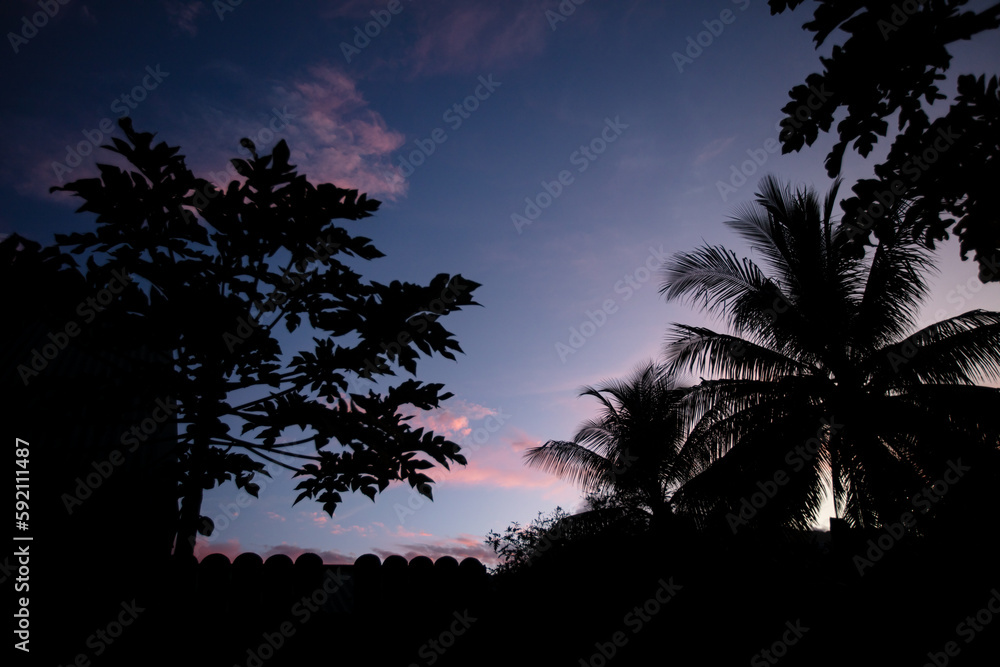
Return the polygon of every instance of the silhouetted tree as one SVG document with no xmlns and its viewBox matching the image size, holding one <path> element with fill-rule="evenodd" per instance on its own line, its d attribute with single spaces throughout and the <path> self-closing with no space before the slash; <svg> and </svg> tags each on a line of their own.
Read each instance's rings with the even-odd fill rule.
<svg viewBox="0 0 1000 667">
<path fill-rule="evenodd" d="M 493 569 L 493 574 L 506 575 L 521 573 L 541 559 L 548 560 L 571 551 L 579 563 L 593 558 L 596 543 L 604 547 L 623 538 L 641 535 L 649 529 L 649 514 L 638 510 L 619 496 L 611 495 L 587 494 L 583 510 L 571 515 L 558 506 L 548 515 L 541 512 L 526 526 L 513 522 L 501 533 L 490 531 L 486 537 L 485 544 L 493 549 L 499 562 Z"/>
<path fill-rule="evenodd" d="M 679 505 L 704 514 L 729 513 L 730 526 L 767 522 L 808 528 L 816 517 L 829 479 L 837 512 L 855 526 L 877 526 L 886 520 L 898 520 L 911 495 L 939 477 L 947 468 L 947 460 L 960 454 L 994 456 L 1000 444 L 996 406 L 1000 389 L 976 385 L 978 381 L 1000 379 L 1000 312 L 970 311 L 913 331 L 919 306 L 928 290 L 925 278 L 930 266 L 930 251 L 913 238 L 911 225 L 894 215 L 896 234 L 885 233 L 867 258 L 852 253 L 847 228 L 836 226 L 832 218 L 839 180 L 821 205 L 813 190 L 794 191 L 769 176 L 763 180 L 755 202 L 740 209 L 727 224 L 748 241 L 767 269 L 718 245 L 678 254 L 667 262 L 661 292 L 670 300 L 686 298 L 729 324 L 731 335 L 696 326 L 674 325 L 666 348 L 671 372 L 692 371 L 710 376 L 692 391 L 693 413 L 699 420 L 688 437 L 688 447 L 707 451 L 720 458 L 674 496 Z M 762 508 L 744 506 L 747 497 L 762 492 L 772 496 Z"/>
<path fill-rule="evenodd" d="M 590 493 L 614 495 L 621 504 L 648 512 L 656 525 L 662 525 L 673 513 L 670 500 L 673 493 L 695 473 L 694 459 L 685 442 L 683 429 L 685 421 L 684 404 L 687 388 L 678 388 L 664 366 L 650 362 L 638 368 L 625 380 L 607 382 L 599 387 L 585 387 L 579 395 L 595 397 L 603 405 L 600 417 L 584 423 L 571 441 L 549 441 L 524 453 L 528 465 L 563 477 Z"/>
<path fill-rule="evenodd" d="M 177 147 L 153 143 L 153 134 L 134 131 L 128 118 L 119 121 L 127 137 L 105 148 L 124 157 L 134 168 L 130 171 L 100 163 L 101 178 L 82 179 L 53 189 L 73 193 L 85 201 L 78 211 L 96 213 L 97 231 L 57 237 L 57 244 L 88 255 L 86 277 L 92 285 L 104 285 L 115 275 L 131 277 L 121 299 L 128 314 L 139 321 L 142 342 L 169 355 L 170 367 L 147 379 L 178 405 L 181 506 L 174 553 L 191 555 L 196 533 L 211 534 L 212 522 L 199 514 L 203 491 L 228 480 L 256 496 L 255 474 L 265 474 L 263 459 L 305 476 L 295 502 L 314 497 L 331 516 L 347 491 L 360 491 L 372 499 L 394 479 L 404 480 L 430 499 L 432 479 L 424 472 L 435 465 L 466 464 L 456 443 L 409 425 L 400 408 L 432 409 L 451 396 L 442 386 L 409 379 L 386 387 L 383 393 L 357 391 L 357 380 L 393 376 L 398 366 L 414 375 L 419 352 L 452 359 L 461 346 L 437 319 L 474 303 L 471 296 L 478 283 L 440 273 L 427 284 L 365 282 L 346 261 L 383 257 L 367 237 L 353 236 L 332 221 L 368 218 L 380 202 L 330 184 L 313 185 L 289 163 L 289 149 L 282 139 L 270 155 L 258 156 L 251 141 L 242 140 L 254 158 L 231 161 L 244 181 L 232 181 L 224 191 L 189 171 Z"/>
<path fill-rule="evenodd" d="M 502 575 L 515 573 L 532 564 L 539 557 L 554 548 L 558 548 L 559 543 L 566 538 L 563 528 L 557 528 L 558 524 L 570 516 L 560 507 L 556 507 L 550 515 L 546 516 L 540 510 L 537 517 L 529 524 L 523 527 L 517 522 L 511 523 L 502 534 L 492 531 L 487 534 L 485 544 L 492 548 L 499 562 L 493 569 L 493 573 Z"/>
<path fill-rule="evenodd" d="M 982 282 L 1000 281 L 1000 215 L 994 191 L 1000 176 L 1000 93 L 997 76 L 959 75 L 954 105 L 932 122 L 924 105 L 947 99 L 938 86 L 951 63 L 950 44 L 1000 27 L 1000 5 L 995 4 L 978 12 L 961 10 L 968 0 L 925 0 L 920 2 L 819 0 L 812 20 L 803 27 L 813 33 L 818 48 L 838 29 L 848 34 L 844 43 L 834 45 L 831 57 L 821 57 L 823 72 L 811 74 L 789 92 L 791 100 L 783 109 L 782 152 L 796 151 L 815 142 L 819 132 L 829 131 L 840 108 L 848 112 L 835 128 L 839 139 L 825 160 L 831 178 L 840 172 L 842 159 L 849 143 L 863 156 L 868 155 L 880 137 L 886 137 L 897 113 L 899 130 L 884 161 L 874 169 L 877 178 L 861 180 L 853 188 L 856 196 L 843 202 L 844 222 L 854 228 L 855 253 L 860 254 L 873 229 L 876 236 L 892 235 L 891 200 L 905 199 L 912 203 L 904 212 L 907 231 L 922 236 L 930 247 L 953 231 L 961 240 L 961 255 L 974 251 Z M 772 14 L 797 7 L 802 0 L 769 0 Z"/>
</svg>

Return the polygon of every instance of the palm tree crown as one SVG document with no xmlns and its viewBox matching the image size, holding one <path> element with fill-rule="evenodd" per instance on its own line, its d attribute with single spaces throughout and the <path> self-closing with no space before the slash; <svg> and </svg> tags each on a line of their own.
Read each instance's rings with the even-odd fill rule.
<svg viewBox="0 0 1000 667">
<path fill-rule="evenodd" d="M 595 397 L 603 405 L 600 417 L 584 422 L 572 441 L 549 441 L 524 453 L 528 465 L 563 477 L 579 485 L 589 493 L 612 495 L 623 504 L 645 509 L 657 522 L 672 514 L 670 499 L 679 486 L 692 475 L 692 461 L 688 458 L 682 431 L 684 420 L 680 411 L 687 389 L 677 387 L 663 365 L 650 362 L 639 367 L 625 380 L 608 381 L 599 387 L 585 387 L 579 395 Z"/>
<path fill-rule="evenodd" d="M 1000 378 L 1000 313 L 974 310 L 914 331 L 918 309 L 926 294 L 931 255 L 899 220 L 899 205 L 884 213 L 897 219 L 895 235 L 884 235 L 866 256 L 859 256 L 848 241 L 858 231 L 832 221 L 839 179 L 822 203 L 811 189 L 794 190 L 769 176 L 762 181 L 756 201 L 740 209 L 727 224 L 749 242 L 765 268 L 718 245 L 676 255 L 666 264 L 661 292 L 668 299 L 687 299 L 711 314 L 723 315 L 732 332 L 724 334 L 705 327 L 673 325 L 666 347 L 670 373 L 694 371 L 711 375 L 692 391 L 690 444 L 715 462 L 676 498 L 678 504 L 703 514 L 742 512 L 738 518 L 807 527 L 814 522 L 829 483 L 837 512 L 855 526 L 870 526 L 897 519 L 910 495 L 940 475 L 949 460 L 962 450 L 968 456 L 997 454 L 999 390 L 977 384 Z M 763 507 L 748 508 L 744 501 L 755 492 L 778 489 Z"/>
</svg>

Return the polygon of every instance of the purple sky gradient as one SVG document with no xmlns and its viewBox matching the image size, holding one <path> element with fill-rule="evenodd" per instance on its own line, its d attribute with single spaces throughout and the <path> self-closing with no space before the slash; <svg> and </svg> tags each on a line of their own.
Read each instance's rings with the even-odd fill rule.
<svg viewBox="0 0 1000 667">
<path fill-rule="evenodd" d="M 772 18 L 764 0 L 677 2 L 588 0 L 564 17 L 554 0 L 395 2 L 186 2 L 175 0 L 132 4 L 70 0 L 33 33 L 22 22 L 41 11 L 37 1 L 3 3 L 0 21 L 8 42 L 4 47 L 0 233 L 16 232 L 40 241 L 93 224 L 68 196 L 47 194 L 49 187 L 97 173 L 92 145 L 123 134 L 113 123 L 127 111 L 137 127 L 182 148 L 196 174 L 228 182 L 227 165 L 246 135 L 265 153 L 282 137 L 292 148 L 292 161 L 311 179 L 359 189 L 384 202 L 376 217 L 347 228 L 370 237 L 387 256 L 362 268 L 366 278 L 426 282 L 438 272 L 459 273 L 482 284 L 475 297 L 484 307 L 465 310 L 445 320 L 466 352 L 456 361 L 426 360 L 418 367 L 421 380 L 443 382 L 454 395 L 444 410 L 417 419 L 468 445 L 469 467 L 433 473 L 435 502 L 422 502 L 404 485 L 393 485 L 372 502 L 359 494 L 347 497 L 332 519 L 310 500 L 291 506 L 296 493 L 286 470 L 265 481 L 258 500 L 246 498 L 230 484 L 206 493 L 203 513 L 216 519 L 217 534 L 199 545 L 199 552 L 321 553 L 328 562 L 348 561 L 365 552 L 489 557 L 483 535 L 555 508 L 579 508 L 579 490 L 521 464 L 523 449 L 551 439 L 570 439 L 581 421 L 595 414 L 596 402 L 576 397 L 580 387 L 627 374 L 640 362 L 659 355 L 669 323 L 712 323 L 685 304 L 666 304 L 658 294 L 660 259 L 705 243 L 724 243 L 742 255 L 749 251 L 722 225 L 766 173 L 825 192 L 831 184 L 822 167 L 830 136 L 797 154 L 771 153 L 788 90 L 819 68 L 819 55 L 801 25 L 811 16 L 811 5 Z M 925 324 L 976 307 L 998 307 L 1000 286 L 982 284 L 951 242 L 942 248 L 933 296 L 921 317 Z M 1000 44 L 993 35 L 956 47 L 952 72 L 991 73 L 1000 59 Z M 845 195 L 887 149 L 883 142 L 867 161 L 849 153 L 844 163 Z M 745 183 L 733 175 L 748 163 Z"/>
</svg>

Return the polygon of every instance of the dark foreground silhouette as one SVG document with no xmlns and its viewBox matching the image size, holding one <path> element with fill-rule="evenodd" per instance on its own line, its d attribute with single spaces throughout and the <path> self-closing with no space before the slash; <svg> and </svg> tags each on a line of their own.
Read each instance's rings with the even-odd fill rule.
<svg viewBox="0 0 1000 667">
<path fill-rule="evenodd" d="M 608 531 L 551 546 L 516 573 L 491 577 L 477 561 L 361 557 L 354 565 L 323 565 L 316 555 L 236 558 L 174 559 L 168 556 L 176 519 L 176 457 L 168 446 L 129 448 L 122 438 L 129 426 L 143 423 L 156 396 L 128 370 L 144 360 L 89 354 L 129 334 L 95 325 L 46 362 L 44 371 L 24 385 L 13 370 L 54 328 L 33 300 L 19 305 L 24 327 L 4 330 L 5 392 L 11 417 L 3 426 L 8 443 L 19 437 L 30 444 L 29 581 L 21 582 L 17 555 L 4 556 L 1 575 L 13 598 L 29 597 L 30 653 L 13 650 L 18 664 L 79 665 L 191 664 L 196 665 L 465 665 L 514 663 L 532 665 L 979 665 L 992 664 L 1000 647 L 1000 586 L 994 541 L 996 518 L 983 500 L 984 470 L 970 470 L 920 521 L 925 536 L 896 538 L 889 528 L 861 534 L 836 528 L 834 534 L 731 531 L 724 525 L 715 533 L 668 525 L 655 536 Z M 73 295 L 72 285 L 51 284 L 48 293 Z M 171 425 L 166 421 L 154 431 L 169 442 Z"/>
</svg>

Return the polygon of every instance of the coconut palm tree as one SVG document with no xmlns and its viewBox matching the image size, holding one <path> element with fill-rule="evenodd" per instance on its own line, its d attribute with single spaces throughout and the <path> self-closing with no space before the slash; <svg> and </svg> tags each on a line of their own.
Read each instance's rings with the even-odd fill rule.
<svg viewBox="0 0 1000 667">
<path fill-rule="evenodd" d="M 669 300 L 686 300 L 727 322 L 729 333 L 698 326 L 672 325 L 665 348 L 670 373 L 694 372 L 708 376 L 690 395 L 691 427 L 687 449 L 701 452 L 705 470 L 675 498 L 675 504 L 705 515 L 727 515 L 731 526 L 757 522 L 807 527 L 814 522 L 827 489 L 832 489 L 836 514 L 855 526 L 875 526 L 899 519 L 913 495 L 940 477 L 958 455 L 993 465 L 998 449 L 1000 390 L 979 383 L 1000 380 L 1000 313 L 973 309 L 915 331 L 919 306 L 927 294 L 931 254 L 901 221 L 899 203 L 883 213 L 897 219 L 895 235 L 884 234 L 864 257 L 848 241 L 858 230 L 833 223 L 839 179 L 821 204 L 813 189 L 794 190 L 766 176 L 754 202 L 739 209 L 727 224 L 748 242 L 762 265 L 718 245 L 677 254 L 666 263 L 661 293 Z"/>
<path fill-rule="evenodd" d="M 608 381 L 598 387 L 584 387 L 579 395 L 595 397 L 602 405 L 601 416 L 583 423 L 572 441 L 549 441 L 524 453 L 527 465 L 558 475 L 582 487 L 585 492 L 613 497 L 612 508 L 629 507 L 647 512 L 654 526 L 664 525 L 673 513 L 670 500 L 674 492 L 688 479 L 691 472 L 682 431 L 684 416 L 678 412 L 688 389 L 677 387 L 663 365 L 650 362 L 640 366 L 626 379 Z"/>
</svg>

